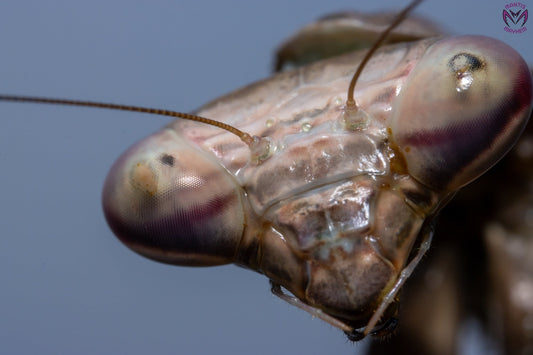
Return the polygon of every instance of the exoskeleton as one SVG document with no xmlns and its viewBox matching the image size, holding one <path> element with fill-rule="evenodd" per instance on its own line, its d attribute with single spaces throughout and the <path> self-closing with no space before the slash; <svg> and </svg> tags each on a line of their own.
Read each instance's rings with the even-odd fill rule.
<svg viewBox="0 0 533 355">
<path fill-rule="evenodd" d="M 119 158 L 109 173 L 103 192 L 103 204 L 106 217 L 115 234 L 130 248 L 147 257 L 170 264 L 201 266 L 234 263 L 265 274 L 271 281 L 277 295 L 344 330 L 352 340 L 357 340 L 369 333 L 380 335 L 394 327 L 399 291 L 431 243 L 433 218 L 456 191 L 476 178 L 492 166 L 511 148 L 523 129 L 531 110 L 532 93 L 531 74 L 521 56 L 504 43 L 483 36 L 463 36 L 447 38 L 434 38 L 384 47 L 372 56 L 355 87 L 355 96 L 359 109 L 353 116 L 344 100 L 351 77 L 366 53 L 361 51 L 315 62 L 274 76 L 211 102 L 197 111 L 198 115 L 216 119 L 262 139 L 261 149 L 253 152 L 233 134 L 217 127 L 179 120 L 133 146 Z M 296 62 L 310 53 L 296 54 Z"/>
<path fill-rule="evenodd" d="M 274 294 L 344 330 L 353 341 L 370 334 L 383 335 L 395 327 L 399 291 L 431 244 L 433 219 L 456 191 L 484 173 L 510 149 L 523 129 L 531 111 L 532 91 L 531 75 L 524 61 L 514 50 L 502 42 L 482 36 L 419 39 L 435 32 L 429 26 L 421 25 L 425 32 L 398 36 L 396 44 L 384 47 L 371 56 L 355 88 L 356 105 L 345 99 L 353 74 L 367 55 L 367 49 L 342 55 L 361 43 L 333 41 L 355 17 L 346 14 L 325 18 L 314 27 L 303 31 L 280 50 L 278 70 L 291 63 L 297 67 L 208 103 L 195 114 L 211 118 L 247 133 L 248 145 L 233 133 L 216 126 L 178 120 L 131 147 L 112 167 L 103 190 L 104 213 L 114 233 L 130 248 L 143 255 L 162 262 L 181 265 L 202 266 L 234 263 L 265 274 L 271 281 Z M 323 30 L 333 23 L 335 31 Z M 313 38 L 321 38 L 316 47 Z"/>
</svg>

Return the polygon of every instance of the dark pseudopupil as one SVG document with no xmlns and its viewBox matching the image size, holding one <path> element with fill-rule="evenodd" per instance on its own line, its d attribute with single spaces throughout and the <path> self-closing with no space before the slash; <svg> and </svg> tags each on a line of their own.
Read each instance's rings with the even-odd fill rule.
<svg viewBox="0 0 533 355">
<path fill-rule="evenodd" d="M 449 62 L 449 66 L 453 72 L 464 71 L 467 67 L 467 70 L 472 71 L 476 71 L 482 68 L 483 64 L 481 60 L 475 56 L 468 53 L 460 53 L 452 57 Z"/>
<path fill-rule="evenodd" d="M 163 164 L 171 167 L 174 166 L 174 157 L 170 155 L 166 154 L 163 154 L 160 158 L 161 163 Z"/>
</svg>

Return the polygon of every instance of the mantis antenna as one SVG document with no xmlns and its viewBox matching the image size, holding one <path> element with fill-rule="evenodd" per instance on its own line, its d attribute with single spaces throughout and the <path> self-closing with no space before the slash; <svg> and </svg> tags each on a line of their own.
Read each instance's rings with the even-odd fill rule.
<svg viewBox="0 0 533 355">
<path fill-rule="evenodd" d="M 76 106 L 98 108 L 115 110 L 136 112 L 166 116 L 185 119 L 210 125 L 223 129 L 239 137 L 243 142 L 249 146 L 252 154 L 252 161 L 258 163 L 268 158 L 270 149 L 270 140 L 266 137 L 253 136 L 236 128 L 228 124 L 215 120 L 192 114 L 168 110 L 136 106 L 107 103 L 88 101 L 51 98 L 13 95 L 0 95 L 0 101 L 22 102 L 58 105 Z"/>
<path fill-rule="evenodd" d="M 346 103 L 344 111 L 342 115 L 342 119 L 345 125 L 349 129 L 356 129 L 367 121 L 367 114 L 358 107 L 354 98 L 354 92 L 356 83 L 366 65 L 375 52 L 384 42 L 387 37 L 391 32 L 395 28 L 401 23 L 416 6 L 420 4 L 423 0 L 414 0 L 396 16 L 394 20 L 384 32 L 380 36 L 367 53 L 359 65 L 351 80 L 348 90 Z"/>
</svg>

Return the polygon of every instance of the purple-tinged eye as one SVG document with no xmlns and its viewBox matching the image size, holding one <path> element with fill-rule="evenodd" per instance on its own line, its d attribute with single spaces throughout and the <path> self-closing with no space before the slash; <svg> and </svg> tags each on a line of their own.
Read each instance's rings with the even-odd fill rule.
<svg viewBox="0 0 533 355">
<path fill-rule="evenodd" d="M 410 174 L 422 183 L 433 188 L 447 190 L 456 190 L 478 177 L 493 165 L 512 147 L 525 126 L 531 110 L 532 98 L 532 80 L 528 67 L 519 54 L 503 42 L 483 36 L 462 36 L 442 40 L 429 47 L 424 56 L 410 74 L 398 97 L 390 123 L 393 138 L 404 154 Z"/>
<path fill-rule="evenodd" d="M 180 136 L 171 130 L 165 129 L 135 144 L 117 160 L 108 175 L 103 189 L 103 207 L 106 218 L 113 231 L 123 243 L 135 251 L 149 258 L 168 263 L 186 265 L 211 265 L 231 263 L 238 247 L 244 226 L 244 215 L 240 188 L 228 173 L 209 155 L 188 143 Z"/>
</svg>

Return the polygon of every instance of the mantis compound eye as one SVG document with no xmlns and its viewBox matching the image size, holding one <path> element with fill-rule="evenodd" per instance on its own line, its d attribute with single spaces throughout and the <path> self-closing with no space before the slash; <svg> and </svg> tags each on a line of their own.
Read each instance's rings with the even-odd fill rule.
<svg viewBox="0 0 533 355">
<path fill-rule="evenodd" d="M 526 64 L 517 52 L 502 42 L 484 36 L 461 36 L 438 41 L 430 47 L 410 75 L 398 98 L 390 124 L 393 138 L 404 154 L 410 174 L 425 185 L 439 189 L 456 190 L 478 177 L 498 161 L 512 146 L 524 128 L 531 109 L 532 95 L 531 75 Z"/>
<path fill-rule="evenodd" d="M 135 144 L 119 158 L 112 168 L 106 180 L 103 192 L 103 205 L 105 215 L 110 226 L 122 242 L 135 251 L 150 258 L 167 263 L 185 265 L 215 265 L 231 263 L 238 247 L 244 226 L 244 215 L 241 198 L 241 193 L 235 182 L 219 164 L 198 148 L 193 146 L 172 130 L 165 129 Z"/>
</svg>

